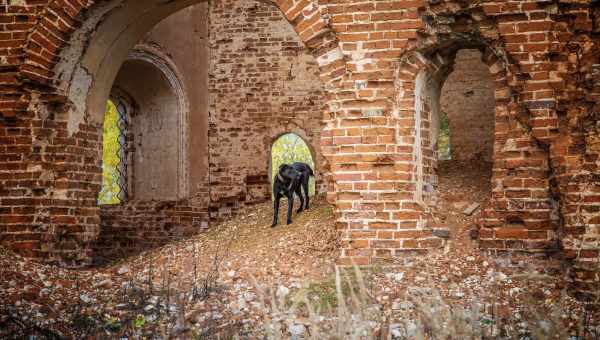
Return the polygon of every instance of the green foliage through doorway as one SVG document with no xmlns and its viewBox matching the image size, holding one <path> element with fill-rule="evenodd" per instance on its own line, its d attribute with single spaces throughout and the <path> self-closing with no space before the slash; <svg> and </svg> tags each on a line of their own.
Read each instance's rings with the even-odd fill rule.
<svg viewBox="0 0 600 340">
<path fill-rule="evenodd" d="M 316 173 L 314 161 L 310 149 L 304 140 L 296 134 L 292 133 L 288 133 L 279 137 L 273 144 L 271 151 L 271 175 L 274 179 L 281 164 L 290 164 L 296 162 L 302 162 L 310 165 L 314 172 Z M 316 190 L 314 177 L 311 177 L 309 184 L 309 195 L 314 197 Z"/>
</svg>

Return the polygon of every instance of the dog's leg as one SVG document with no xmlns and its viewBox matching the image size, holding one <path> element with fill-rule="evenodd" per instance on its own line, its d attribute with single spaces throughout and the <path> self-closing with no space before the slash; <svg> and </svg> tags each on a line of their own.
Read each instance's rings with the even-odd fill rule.
<svg viewBox="0 0 600 340">
<path fill-rule="evenodd" d="M 287 223 L 288 225 L 292 223 L 292 215 L 293 209 L 294 193 L 292 192 L 287 195 L 288 199 L 288 206 L 287 219 Z"/>
<path fill-rule="evenodd" d="M 275 227 L 278 223 L 279 204 L 280 204 L 281 195 L 280 193 L 276 193 L 275 195 L 274 204 L 274 211 L 272 227 Z"/>
<path fill-rule="evenodd" d="M 305 180 L 302 182 L 302 186 L 304 191 L 306 202 L 305 208 L 303 209 L 308 210 L 309 208 L 309 184 L 310 178 L 308 175 Z"/>
<path fill-rule="evenodd" d="M 300 201 L 300 206 L 297 211 L 297 213 L 299 213 L 303 211 L 304 201 L 304 197 L 303 199 L 301 187 L 302 186 L 298 185 L 295 192 L 297 193 L 295 194 L 299 197 Z"/>
</svg>

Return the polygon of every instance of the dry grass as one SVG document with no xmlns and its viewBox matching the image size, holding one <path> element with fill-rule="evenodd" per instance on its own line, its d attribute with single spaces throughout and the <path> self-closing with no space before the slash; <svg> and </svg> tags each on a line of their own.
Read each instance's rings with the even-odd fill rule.
<svg viewBox="0 0 600 340">
<path fill-rule="evenodd" d="M 577 325 L 569 325 L 569 311 L 564 308 L 560 301 L 549 306 L 532 294 L 527 302 L 515 313 L 506 315 L 506 303 L 493 295 L 487 299 L 490 303 L 474 300 L 465 308 L 463 303 L 449 302 L 436 288 L 422 287 L 412 287 L 405 292 L 405 299 L 398 311 L 392 313 L 381 306 L 367 287 L 367 280 L 360 269 L 356 268 L 351 272 L 344 272 L 338 267 L 335 277 L 335 288 L 333 296 L 329 283 L 308 284 L 292 296 L 278 296 L 275 289 L 266 289 L 255 282 L 264 312 L 264 335 L 269 339 L 386 339 L 413 339 L 422 340 L 445 339 L 577 339 L 600 339 L 600 326 L 587 316 L 579 318 Z M 522 274 L 533 282 L 537 279 L 534 274 Z"/>
<path fill-rule="evenodd" d="M 102 270 L 74 271 L 34 263 L 0 250 L 0 277 L 8 278 L 0 286 L 0 335 L 4 326 L 22 330 L 21 336 L 36 335 L 39 339 L 56 337 L 139 338 L 255 339 L 260 338 L 283 339 L 494 339 L 594 339 L 598 337 L 597 316 L 591 308 L 599 301 L 592 301 L 586 305 L 567 297 L 561 297 L 556 278 L 518 268 L 512 271 L 494 266 L 494 259 L 482 255 L 475 249 L 436 254 L 407 261 L 400 268 L 334 268 L 336 241 L 332 211 L 325 203 L 317 201 L 312 209 L 295 217 L 293 225 L 270 228 L 271 204 L 253 208 L 248 214 L 233 219 L 203 235 L 170 244 L 160 249 L 144 253 Z M 20 309 L 4 312 L 16 301 L 21 303 Z M 125 274 L 117 273 L 122 266 L 131 269 Z M 80 301 L 83 294 L 89 296 L 91 302 Z M 513 298 L 512 288 L 523 292 Z M 45 286 L 50 279 L 61 283 Z M 503 275 L 497 284 L 489 280 Z M 112 282 L 107 286 L 99 284 L 107 279 Z M 12 338 L 20 338 L 15 331 Z"/>
<path fill-rule="evenodd" d="M 357 268 L 352 272 L 348 273 L 336 268 L 335 277 L 335 298 L 330 297 L 330 291 L 323 295 L 315 293 L 314 287 L 307 285 L 292 296 L 277 294 L 275 289 L 267 289 L 254 282 L 259 293 L 261 305 L 265 312 L 264 327 L 264 332 L 267 338 L 272 339 L 298 338 L 317 339 L 372 339 L 378 334 L 382 337 L 383 312 L 367 288 L 362 272 Z"/>
</svg>

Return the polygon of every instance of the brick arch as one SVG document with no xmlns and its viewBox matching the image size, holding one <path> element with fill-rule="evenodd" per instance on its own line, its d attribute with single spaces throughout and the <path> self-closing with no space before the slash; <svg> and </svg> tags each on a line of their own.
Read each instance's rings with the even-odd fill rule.
<svg viewBox="0 0 600 340">
<path fill-rule="evenodd" d="M 286 134 L 291 133 L 298 135 L 306 144 L 310 150 L 315 166 L 316 182 L 316 186 L 317 192 L 327 192 L 330 185 L 331 175 L 327 157 L 324 155 L 320 147 L 320 141 L 311 137 L 312 133 L 308 133 L 303 127 L 295 124 L 286 124 L 273 131 L 270 136 L 265 136 L 265 147 L 269 149 L 269 165 L 271 161 L 271 154 L 273 143 L 279 139 L 282 136 Z"/>
<path fill-rule="evenodd" d="M 295 124 L 288 124 L 284 126 L 281 126 L 277 129 L 271 133 L 271 135 L 266 137 L 265 140 L 267 144 L 266 147 L 272 149 L 273 144 L 281 137 L 287 134 L 294 134 L 300 137 L 309 149 L 314 162 L 317 167 L 318 165 L 319 156 L 323 156 L 318 154 L 317 149 L 314 144 L 315 141 L 311 142 L 310 136 L 304 128 Z"/>
<path fill-rule="evenodd" d="M 149 3 L 158 3 L 158 0 L 115 0 L 96 2 L 78 6 L 63 0 L 53 0 L 46 6 L 28 37 L 25 47 L 25 57 L 18 70 L 21 81 L 28 84 L 24 91 L 32 91 L 31 107 L 39 108 L 40 112 L 52 112 L 52 122 L 44 122 L 54 133 L 42 142 L 66 161 L 58 164 L 53 155 L 40 161 L 45 176 L 53 179 L 46 182 L 42 198 L 53 201 L 54 206 L 49 206 L 40 199 L 31 204 L 35 206 L 36 227 L 39 232 L 23 242 L 14 242 L 14 249 L 21 249 L 30 256 L 46 258 L 52 262 L 76 266 L 90 262 L 98 234 L 102 232 L 99 227 L 101 212 L 94 197 L 100 186 L 100 169 L 101 132 L 98 121 L 89 120 L 88 109 L 89 87 L 74 76 L 75 68 L 90 48 L 100 49 L 102 59 L 108 52 L 101 50 L 111 43 L 88 44 L 91 38 L 85 34 L 96 33 L 98 23 L 113 15 L 122 14 L 123 6 L 115 6 L 123 3 L 132 4 L 142 7 Z M 318 63 L 320 78 L 328 90 L 334 91 L 337 84 L 346 73 L 346 65 L 335 35 L 330 29 L 327 20 L 323 18 L 318 7 L 303 1 L 279 1 L 274 4 L 279 8 Z M 177 220 L 179 215 L 190 209 L 187 202 L 169 202 L 174 208 L 165 207 L 166 219 Z M 200 2 L 200 0 L 184 0 L 165 4 L 170 9 L 159 13 L 153 20 L 158 20 L 184 7 Z M 327 124 L 333 119 L 324 114 L 323 119 L 323 136 L 327 136 Z M 205 212 L 192 206 L 193 215 L 204 218 Z M 131 45 L 121 45 L 127 54 L 138 40 L 132 38 Z M 154 209 L 146 206 L 136 206 L 136 209 Z M 334 152 L 323 155 L 327 160 Z M 107 86 L 112 86 L 113 81 L 106 80 Z M 36 216 L 50 216 L 44 220 Z M 86 75 L 87 68 L 81 74 Z"/>
<path fill-rule="evenodd" d="M 56 87 L 55 78 L 55 68 L 60 60 L 62 51 L 69 46 L 69 41 L 77 29 L 83 25 L 87 15 L 101 5 L 91 1 L 82 4 L 64 0 L 52 0 L 45 8 L 39 19 L 28 36 L 24 51 L 25 58 L 19 69 L 20 78 L 25 82 L 52 88 Z M 339 81 L 346 72 L 346 65 L 341 53 L 337 38 L 322 14 L 318 6 L 311 2 L 292 0 L 271 0 L 280 10 L 318 61 L 321 72 L 321 79 L 326 83 Z M 177 7 L 175 11 L 191 5 L 202 2 L 202 0 L 187 0 Z M 111 3 L 122 3 L 127 0 L 115 0 Z"/>
<path fill-rule="evenodd" d="M 531 252 L 556 249 L 556 224 L 552 221 L 553 209 L 551 203 L 546 152 L 538 143 L 530 128 L 518 119 L 521 112 L 517 96 L 518 90 L 509 82 L 510 66 L 502 49 L 492 47 L 480 41 L 474 44 L 472 39 L 466 43 L 459 41 L 452 41 L 450 49 L 447 43 L 442 48 L 443 54 L 430 45 L 423 51 L 409 51 L 400 59 L 396 72 L 396 114 L 399 120 L 399 130 L 408 133 L 407 137 L 415 137 L 417 118 L 415 95 L 418 77 L 424 73 L 429 73 L 429 77 L 441 81 L 452 71 L 451 64 L 456 51 L 463 48 L 476 48 L 482 51 L 482 60 L 487 66 L 495 82 L 496 105 L 494 143 L 494 165 L 492 179 L 492 199 L 484 211 L 480 222 L 480 246 L 491 253 L 502 253 L 510 251 L 520 251 Z M 424 179 L 419 180 L 419 153 L 416 149 L 416 140 L 414 145 L 407 146 L 407 155 L 415 162 L 410 166 L 416 183 L 424 182 Z M 423 208 L 427 207 L 426 200 L 419 201 L 419 192 L 415 187 L 415 201 Z M 531 171 L 531 167 L 538 167 L 537 171 Z M 424 168 L 423 177 L 429 172 Z M 519 221 L 520 225 L 514 225 L 515 221 Z M 429 146 L 428 141 L 423 141 Z"/>
<path fill-rule="evenodd" d="M 496 116 L 503 115 L 506 110 L 507 103 L 513 100 L 511 96 L 511 90 L 506 80 L 506 64 L 491 47 L 481 44 L 474 44 L 472 40 L 466 43 L 458 39 L 451 44 L 446 43 L 437 49 L 433 46 L 429 46 L 425 49 L 406 52 L 399 60 L 395 72 L 395 104 L 394 113 L 403 131 L 413 137 L 418 135 L 427 148 L 434 146 L 427 136 L 432 134 L 429 128 L 416 130 L 415 125 L 420 117 L 417 113 L 416 90 L 418 81 L 434 82 L 436 87 L 435 92 L 439 96 L 446 78 L 453 70 L 454 59 L 458 50 L 465 48 L 479 49 L 482 53 L 482 62 L 487 65 L 491 75 L 495 81 L 496 99 Z M 415 163 L 411 170 L 416 182 L 434 182 L 431 177 L 435 176 L 432 163 L 434 161 L 430 156 L 428 160 L 419 159 L 424 154 L 416 150 L 414 143 L 406 155 L 410 155 Z M 415 189 L 415 201 L 425 208 L 427 199 L 422 197 L 422 191 L 418 185 Z M 431 122 L 426 119 L 423 123 L 427 127 Z M 408 132 L 406 123 L 412 126 Z M 429 181 L 425 181 L 425 177 L 430 177 Z"/>
</svg>

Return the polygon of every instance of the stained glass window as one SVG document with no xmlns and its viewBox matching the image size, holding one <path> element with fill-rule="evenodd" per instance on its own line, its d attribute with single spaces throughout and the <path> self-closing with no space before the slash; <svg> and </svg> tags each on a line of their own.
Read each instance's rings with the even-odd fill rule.
<svg viewBox="0 0 600 340">
<path fill-rule="evenodd" d="M 126 178 L 127 172 L 126 152 L 127 108 L 123 103 L 119 102 L 116 104 L 112 100 L 108 100 L 104 120 L 103 130 L 102 187 L 98 200 L 99 204 L 118 204 L 124 202 L 127 197 L 127 182 Z"/>
</svg>

